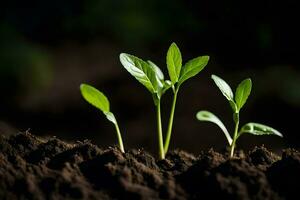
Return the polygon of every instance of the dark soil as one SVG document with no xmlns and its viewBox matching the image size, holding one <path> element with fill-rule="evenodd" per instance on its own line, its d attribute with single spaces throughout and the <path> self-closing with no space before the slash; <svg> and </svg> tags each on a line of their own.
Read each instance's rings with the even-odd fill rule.
<svg viewBox="0 0 300 200">
<path fill-rule="evenodd" d="M 197 157 L 183 151 L 174 151 L 167 154 L 167 159 L 159 161 L 143 150 L 131 150 L 123 155 L 117 148 L 101 149 L 89 141 L 77 142 L 73 144 L 64 142 L 54 137 L 50 139 L 41 139 L 29 133 L 22 133 L 17 135 L 6 137 L 0 135 L 0 198 L 9 200 L 18 199 L 223 199 L 254 199 L 258 200 L 275 199 L 299 199 L 300 185 L 300 153 L 292 149 L 283 150 L 281 157 L 270 152 L 264 147 L 257 147 L 248 153 L 239 152 L 235 159 L 228 159 L 227 155 L 210 150 L 202 153 Z"/>
</svg>

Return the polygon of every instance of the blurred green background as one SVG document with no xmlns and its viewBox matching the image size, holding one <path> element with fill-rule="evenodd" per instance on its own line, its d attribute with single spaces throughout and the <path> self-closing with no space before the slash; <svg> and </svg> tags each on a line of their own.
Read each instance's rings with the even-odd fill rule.
<svg viewBox="0 0 300 200">
<path fill-rule="evenodd" d="M 46 136 L 54 135 L 72 141 L 83 139 L 89 139 L 102 146 L 112 145 L 117 141 L 113 125 L 108 122 L 102 114 L 85 102 L 81 97 L 79 90 L 80 83 L 84 82 L 92 84 L 106 93 L 111 102 L 112 111 L 117 115 L 122 131 L 126 148 L 142 148 L 155 153 L 157 144 L 156 137 L 155 111 L 150 94 L 133 78 L 124 70 L 117 58 L 122 51 L 156 62 L 167 75 L 165 59 L 167 49 L 173 40 L 180 47 L 184 61 L 200 55 L 209 55 L 211 59 L 206 69 L 199 75 L 184 84 L 180 92 L 175 117 L 173 137 L 171 143 L 171 148 L 181 148 L 196 153 L 211 147 L 222 149 L 226 144 L 226 140 L 221 131 L 212 124 L 198 122 L 195 118 L 196 112 L 201 109 L 211 110 L 226 122 L 228 129 L 233 130 L 233 124 L 229 105 L 210 79 L 212 73 L 219 75 L 229 82 L 234 89 L 243 78 L 251 77 L 253 81 L 253 92 L 241 114 L 242 123 L 255 121 L 271 125 L 282 132 L 286 138 L 243 136 L 239 142 L 239 147 L 249 149 L 255 145 L 264 144 L 275 151 L 283 147 L 300 147 L 298 125 L 300 109 L 299 36 L 299 7 L 296 1 L 277 2 L 273 1 L 255 1 L 247 2 L 230 0 L 226 1 L 157 0 L 149 1 L 127 0 L 85 0 L 68 0 L 20 1 L 13 0 L 3 3 L 0 9 L 0 134 L 11 134 L 29 129 L 35 134 Z M 170 107 L 171 92 L 163 100 L 163 120 L 166 126 Z"/>
</svg>

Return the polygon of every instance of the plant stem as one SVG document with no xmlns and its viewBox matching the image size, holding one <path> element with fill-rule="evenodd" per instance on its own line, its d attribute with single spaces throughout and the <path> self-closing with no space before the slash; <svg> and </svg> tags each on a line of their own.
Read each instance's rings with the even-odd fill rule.
<svg viewBox="0 0 300 200">
<path fill-rule="evenodd" d="M 123 142 L 119 127 L 117 122 L 117 120 L 115 124 L 114 122 L 116 130 L 118 139 L 119 147 L 122 153 L 125 153 L 124 146 L 123 147 Z"/>
<path fill-rule="evenodd" d="M 173 98 L 173 101 L 170 114 L 169 120 L 167 133 L 166 135 L 166 139 L 164 145 L 164 153 L 167 154 L 168 150 L 171 137 L 173 124 L 174 115 L 176 104 L 177 96 L 179 88 L 178 86 L 175 90 Z"/>
<path fill-rule="evenodd" d="M 161 119 L 160 102 L 160 100 L 158 100 L 156 108 L 157 108 L 157 122 L 158 134 L 159 156 L 160 159 L 165 159 L 165 155 L 164 150 L 163 143 L 162 126 Z"/>
<path fill-rule="evenodd" d="M 239 123 L 239 113 L 235 113 L 234 116 L 235 125 L 234 134 L 231 146 L 230 154 L 230 158 L 232 158 L 234 154 L 234 152 L 236 141 L 238 135 Z"/>
</svg>

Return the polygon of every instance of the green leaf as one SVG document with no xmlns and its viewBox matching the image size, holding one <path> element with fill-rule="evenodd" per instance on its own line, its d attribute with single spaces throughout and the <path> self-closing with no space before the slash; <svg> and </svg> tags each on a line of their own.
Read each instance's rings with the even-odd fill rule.
<svg viewBox="0 0 300 200">
<path fill-rule="evenodd" d="M 233 94 L 233 93 L 230 87 L 224 80 L 219 77 L 215 75 L 212 75 L 211 77 L 214 81 L 217 86 L 225 97 L 230 101 L 234 101 Z"/>
<path fill-rule="evenodd" d="M 169 76 L 173 84 L 177 83 L 177 82 L 179 78 L 180 73 L 182 65 L 182 58 L 181 53 L 179 49 L 175 43 L 172 43 L 169 48 L 167 53 L 167 57 L 166 59 Z"/>
<path fill-rule="evenodd" d="M 81 93 L 84 99 L 89 103 L 99 109 L 103 112 L 106 113 L 110 111 L 110 107 L 109 102 L 106 96 L 101 92 L 95 88 L 87 84 L 81 84 L 80 87 Z"/>
<path fill-rule="evenodd" d="M 153 67 L 153 66 L 139 58 L 125 53 L 121 53 L 120 56 L 120 60 L 125 69 L 132 75 L 142 84 L 153 94 L 153 93 L 157 93 L 161 84 L 160 85 L 159 79 Z"/>
<path fill-rule="evenodd" d="M 169 80 L 164 80 L 164 76 L 160 68 L 155 64 L 151 61 L 147 61 L 155 71 L 158 79 L 159 85 L 159 89 L 157 93 L 158 98 L 160 99 L 163 94 L 171 87 L 173 86 L 171 81 Z"/>
<path fill-rule="evenodd" d="M 208 121 L 214 123 L 219 126 L 224 133 L 229 144 L 230 146 L 232 142 L 232 139 L 226 128 L 219 118 L 212 113 L 208 111 L 199 111 L 196 115 L 197 119 L 201 121 Z"/>
<path fill-rule="evenodd" d="M 241 129 L 239 133 L 238 137 L 243 133 L 247 133 L 255 135 L 276 135 L 282 137 L 284 136 L 278 131 L 273 128 L 262 124 L 256 123 L 246 123 Z"/>
<path fill-rule="evenodd" d="M 147 61 L 149 65 L 153 68 L 156 74 L 159 79 L 159 80 L 163 81 L 164 79 L 164 75 L 160 68 L 154 63 L 151 61 L 149 60 Z"/>
<path fill-rule="evenodd" d="M 249 95 L 250 95 L 252 86 L 252 83 L 250 78 L 243 80 L 238 86 L 236 90 L 235 97 L 235 101 L 238 108 L 238 110 L 240 110 L 246 102 Z"/>
<path fill-rule="evenodd" d="M 185 81 L 190 78 L 196 75 L 201 71 L 202 71 L 207 64 L 209 60 L 209 56 L 202 56 L 195 58 L 187 62 L 183 67 L 181 71 L 180 76 L 178 83 L 180 85 Z"/>
</svg>

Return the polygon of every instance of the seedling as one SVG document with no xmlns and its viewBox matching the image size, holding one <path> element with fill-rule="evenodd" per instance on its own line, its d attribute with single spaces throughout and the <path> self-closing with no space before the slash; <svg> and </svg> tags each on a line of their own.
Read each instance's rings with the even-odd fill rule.
<svg viewBox="0 0 300 200">
<path fill-rule="evenodd" d="M 160 101 L 162 96 L 171 86 L 171 82 L 167 80 L 164 80 L 164 76 L 160 68 L 156 66 L 153 62 L 149 61 L 146 62 L 139 58 L 129 54 L 121 53 L 120 56 L 120 61 L 126 70 L 133 76 L 143 85 L 149 90 L 152 95 L 154 103 L 156 107 L 157 120 L 158 138 L 159 155 L 160 159 L 164 159 L 165 155 L 163 147 L 163 138 L 162 131 L 161 114 Z"/>
<path fill-rule="evenodd" d="M 174 114 L 176 105 L 177 96 L 181 85 L 187 80 L 196 75 L 201 71 L 202 71 L 207 64 L 209 60 L 209 56 L 201 56 L 194 58 L 190 60 L 182 67 L 182 58 L 181 53 L 179 49 L 175 43 L 172 43 L 168 50 L 166 59 L 169 76 L 171 80 L 173 92 L 173 100 L 170 114 L 168 126 L 165 143 L 164 144 L 164 149 L 165 153 L 167 153 L 169 146 L 172 133 L 173 122 L 174 118 Z"/>
<path fill-rule="evenodd" d="M 169 74 L 171 80 L 164 80 L 164 76 L 162 72 L 159 67 L 150 61 L 145 61 L 139 58 L 129 54 L 125 53 L 120 53 L 120 60 L 125 69 L 139 81 L 143 85 L 149 90 L 152 95 L 154 103 L 156 107 L 157 121 L 158 133 L 158 137 L 159 155 L 160 159 L 164 159 L 166 154 L 168 150 L 172 130 L 175 108 L 177 96 L 179 89 L 180 85 L 188 79 L 196 75 L 207 65 L 209 58 L 208 56 L 201 56 L 193 59 L 188 62 L 182 67 L 182 59 L 180 51 L 176 44 L 172 43 L 167 53 L 167 66 Z M 174 94 L 174 96 L 170 115 L 168 129 L 165 144 L 163 140 L 161 117 L 161 111 L 160 104 L 162 96 L 167 90 L 172 87 Z"/>
<path fill-rule="evenodd" d="M 115 127 L 117 134 L 118 142 L 120 150 L 124 153 L 125 152 L 124 149 L 122 138 L 118 124 L 116 119 L 114 115 L 110 110 L 110 105 L 109 101 L 105 95 L 101 92 L 95 88 L 87 84 L 81 84 L 80 87 L 81 93 L 84 99 L 89 103 L 100 110 L 101 110 L 108 120 L 112 122 L 115 126 Z"/>
<path fill-rule="evenodd" d="M 246 124 L 239 130 L 239 114 L 241 109 L 247 101 L 248 97 L 251 93 L 252 83 L 250 78 L 244 80 L 240 83 L 236 89 L 235 98 L 232 91 L 229 85 L 222 79 L 215 75 L 211 77 L 217 86 L 228 101 L 233 111 L 233 120 L 235 124 L 234 134 L 232 139 L 226 128 L 219 118 L 212 113 L 208 111 L 199 111 L 196 116 L 198 120 L 203 121 L 208 121 L 214 123 L 219 126 L 224 133 L 228 142 L 230 146 L 230 157 L 233 157 L 237 139 L 244 133 L 248 133 L 254 135 L 275 135 L 283 137 L 280 132 L 268 126 L 262 124 L 256 123 L 251 122 Z"/>
</svg>

